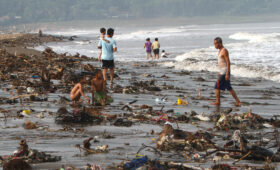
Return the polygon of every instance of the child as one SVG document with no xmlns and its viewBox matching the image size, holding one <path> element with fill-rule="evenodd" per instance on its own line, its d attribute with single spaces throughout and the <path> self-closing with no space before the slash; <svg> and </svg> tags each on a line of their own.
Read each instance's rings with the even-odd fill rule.
<svg viewBox="0 0 280 170">
<path fill-rule="evenodd" d="M 146 50 L 146 59 L 149 60 L 149 55 L 151 59 L 153 59 L 152 52 L 152 43 L 150 42 L 150 38 L 147 38 L 146 41 L 145 45 L 144 43 L 144 47 Z"/>
<path fill-rule="evenodd" d="M 166 50 L 162 50 L 161 57 L 163 58 L 167 58 L 167 54 L 168 55 L 165 51 Z"/>
<path fill-rule="evenodd" d="M 70 98 L 73 102 L 73 104 L 77 104 L 75 103 L 82 100 L 81 97 L 82 95 L 88 102 L 89 103 L 90 103 L 90 99 L 87 97 L 85 95 L 83 91 L 83 89 L 82 85 L 85 84 L 86 80 L 85 81 L 85 77 L 84 75 L 81 79 L 74 87 L 71 91 L 70 94 Z"/>
<path fill-rule="evenodd" d="M 105 42 L 110 43 L 110 41 L 106 39 L 105 40 L 106 29 L 104 28 L 100 28 L 100 34 L 101 32 L 100 39 L 100 40 L 104 40 Z M 101 49 L 98 57 L 98 60 L 101 61 L 102 50 Z"/>
<path fill-rule="evenodd" d="M 159 59 L 161 57 L 159 57 L 160 43 L 158 42 L 158 38 L 155 38 L 155 40 L 152 44 L 152 48 L 155 56 L 155 59 Z"/>
<path fill-rule="evenodd" d="M 107 97 L 106 96 L 106 80 L 105 82 L 102 76 L 101 70 L 98 70 L 96 73 L 96 75 L 94 79 L 93 78 L 91 83 L 92 89 L 92 103 L 94 106 L 95 102 L 96 102 L 102 105 L 103 106 L 105 105 Z"/>
</svg>

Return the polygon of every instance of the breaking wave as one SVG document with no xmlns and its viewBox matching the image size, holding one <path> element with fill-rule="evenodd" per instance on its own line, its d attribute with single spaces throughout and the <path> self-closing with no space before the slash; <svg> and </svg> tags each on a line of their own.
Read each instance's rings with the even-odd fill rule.
<svg viewBox="0 0 280 170">
<path fill-rule="evenodd" d="M 115 39 L 120 40 L 127 40 L 136 39 L 140 39 L 142 40 L 147 38 L 148 37 L 166 37 L 174 35 L 177 36 L 181 35 L 182 32 L 185 32 L 185 29 L 181 28 L 161 28 L 163 29 L 151 30 L 141 30 L 134 32 L 133 32 L 126 34 L 120 34 L 115 36 Z M 189 33 L 184 33 L 184 35 L 188 34 Z"/>
<path fill-rule="evenodd" d="M 276 33 L 268 34 L 261 34 L 243 33 L 239 32 L 229 36 L 229 38 L 240 41 L 236 43 L 225 44 L 225 47 L 229 50 L 231 62 L 231 73 L 236 76 L 244 77 L 259 78 L 263 78 L 275 81 L 280 82 L 280 52 L 279 48 L 280 44 L 279 37 L 280 34 Z M 215 48 L 211 46 L 212 47 L 191 50 L 184 54 L 180 55 L 176 57 L 174 62 L 168 62 L 163 65 L 168 66 L 172 66 L 176 69 L 182 69 L 192 71 L 203 71 L 218 72 L 217 63 L 217 56 L 218 52 Z"/>
<path fill-rule="evenodd" d="M 268 42 L 279 41 L 280 35 L 280 33 L 261 34 L 248 33 L 244 32 L 239 32 L 229 36 L 229 38 L 236 40 L 247 40 L 251 43 L 255 43 Z"/>
</svg>

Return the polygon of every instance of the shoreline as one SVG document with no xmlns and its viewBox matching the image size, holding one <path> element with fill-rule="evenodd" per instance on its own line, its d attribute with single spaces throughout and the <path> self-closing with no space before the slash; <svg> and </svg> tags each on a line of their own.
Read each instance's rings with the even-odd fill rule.
<svg viewBox="0 0 280 170">
<path fill-rule="evenodd" d="M 16 148 L 19 138 L 26 138 L 32 148 L 49 152 L 55 155 L 59 155 L 63 157 L 61 162 L 37 164 L 33 165 L 35 169 L 59 168 L 63 165 L 71 165 L 81 167 L 89 163 L 101 164 L 104 168 L 114 163 L 119 164 L 123 160 L 135 158 L 135 154 L 140 147 L 144 143 L 148 145 L 155 146 L 155 141 L 151 139 L 157 137 L 163 126 L 152 122 L 148 123 L 137 120 L 131 120 L 134 124 L 130 127 L 117 127 L 112 125 L 111 122 L 106 122 L 93 126 L 75 125 L 67 130 L 61 130 L 64 126 L 54 123 L 54 116 L 57 110 L 61 107 L 65 107 L 69 110 L 73 109 L 68 101 L 63 104 L 59 103 L 61 96 L 69 98 L 67 91 L 69 87 L 63 87 L 59 81 L 53 81 L 54 85 L 57 85 L 58 90 L 54 93 L 47 93 L 48 101 L 44 102 L 24 102 L 24 105 L 19 104 L 1 104 L 0 107 L 8 111 L 8 113 L 15 114 L 21 109 L 30 108 L 35 110 L 31 118 L 14 119 L 8 117 L 6 123 L 1 122 L 1 126 L 7 126 L 0 132 L 1 136 L 0 140 L 3 141 L 0 147 L 4 154 L 12 153 Z M 132 106 L 135 113 L 139 112 L 145 114 L 139 107 L 146 105 L 150 106 L 155 110 L 160 110 L 164 104 L 163 111 L 174 110 L 170 115 L 177 113 L 182 114 L 193 111 L 210 115 L 218 111 L 214 106 L 209 106 L 210 100 L 215 99 L 215 92 L 213 88 L 216 78 L 216 74 L 209 72 L 193 72 L 177 70 L 170 68 L 159 66 L 159 62 L 136 62 L 130 65 L 126 63 L 116 62 L 116 73 L 119 77 L 115 79 L 115 87 L 111 94 L 115 102 L 109 105 L 101 112 L 112 115 L 132 114 L 132 112 L 120 109 L 127 103 L 137 99 L 137 102 Z M 234 107 L 234 101 L 228 92 L 222 94 L 222 105 L 219 110 L 233 109 L 233 113 L 247 113 L 250 106 L 254 113 L 259 114 L 264 117 L 270 118 L 279 111 L 280 89 L 277 83 L 261 79 L 242 78 L 233 76 L 232 79 L 233 86 L 244 105 L 240 108 Z M 94 136 L 99 136 L 100 143 L 93 144 L 97 146 L 104 144 L 108 144 L 110 148 L 109 153 L 86 155 L 82 155 L 74 145 L 81 144 L 84 139 Z M 206 130 L 213 127 L 213 122 L 207 122 L 199 121 L 192 123 L 187 123 L 179 122 L 178 125 L 181 129 L 193 132 L 200 130 Z M 25 48 L 25 44 L 21 45 L 10 43 L 15 46 L 10 49 L 9 53 L 14 54 L 16 48 L 21 48 L 26 55 L 43 55 L 42 52 Z M 10 81 L 5 81 L 0 84 L 2 96 L 12 97 L 16 94 L 15 89 L 10 88 L 9 92 L 2 89 L 9 87 Z M 42 127 L 47 125 L 49 129 L 40 129 L 26 130 L 22 126 L 26 120 L 30 120 Z M 92 59 L 72 58 L 82 62 L 76 65 L 89 63 L 96 67 L 100 64 Z M 181 106 L 174 105 L 178 98 L 188 101 L 189 105 Z M 162 91 L 151 91 L 147 90 L 151 81 Z M 185 157 L 177 157 L 172 158 L 164 157 L 164 160 L 170 160 L 185 161 Z M 107 139 L 103 137 L 105 131 L 116 138 L 111 139 Z M 158 103 L 156 100 L 165 96 L 168 97 L 164 103 Z M 45 118 L 39 118 L 35 116 L 43 111 Z M 214 162 L 208 161 L 204 166 L 210 167 Z M 222 135 L 232 133 L 232 131 L 224 132 L 216 132 Z M 242 162 L 254 165 L 259 163 L 247 161 Z M 199 87 L 201 92 L 201 98 L 198 98 Z M 88 87 L 85 95 L 90 96 Z M 74 67 L 74 70 L 81 70 L 81 67 Z M 259 132 L 268 131 L 273 129 L 264 129 Z M 152 128 L 156 133 L 150 134 Z M 152 153 L 148 153 L 150 157 L 154 157 Z M 255 128 L 254 133 L 260 131 Z M 31 42 L 27 39 L 27 44 Z M 195 165 L 198 163 L 191 162 Z M 42 39 L 41 43 L 45 43 Z"/>
<path fill-rule="evenodd" d="M 136 24 L 131 24 L 131 21 L 136 21 L 140 22 L 145 26 L 160 26 L 164 23 L 168 22 L 170 26 L 175 26 L 196 25 L 219 24 L 231 24 L 254 23 L 278 23 L 280 22 L 279 18 L 280 14 L 278 15 L 264 15 L 242 16 L 219 16 L 217 21 L 217 16 L 205 17 L 202 16 L 198 17 L 184 17 L 170 18 L 172 17 L 160 18 L 151 19 L 145 18 L 140 18 L 118 19 L 106 19 L 105 23 L 103 19 L 97 20 L 75 20 L 71 21 L 53 22 L 45 22 L 34 24 L 35 23 L 23 24 L 15 25 L 16 29 L 10 27 L 12 26 L 3 27 L 5 26 L 0 26 L 0 30 L 11 32 L 9 29 L 13 32 L 21 32 L 26 33 L 27 30 L 31 30 L 37 32 L 37 30 L 46 28 L 54 30 L 61 28 L 69 27 L 73 28 L 74 27 L 80 27 L 80 25 L 83 25 L 83 28 L 90 28 L 111 27 L 113 24 L 115 28 L 116 27 L 125 25 L 128 26 L 133 26 Z M 72 26 L 76 24 L 78 26 Z"/>
</svg>

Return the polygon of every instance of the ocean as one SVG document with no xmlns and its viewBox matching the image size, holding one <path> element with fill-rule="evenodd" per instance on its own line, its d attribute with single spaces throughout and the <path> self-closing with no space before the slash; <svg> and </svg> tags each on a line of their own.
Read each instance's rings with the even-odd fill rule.
<svg viewBox="0 0 280 170">
<path fill-rule="evenodd" d="M 142 26 L 136 22 L 136 24 L 129 26 L 116 26 L 114 38 L 117 41 L 118 51 L 115 55 L 115 60 L 124 62 L 145 61 L 145 51 L 144 47 L 145 39 L 149 37 L 152 40 L 157 37 L 161 45 L 161 50 L 165 50 L 169 54 L 168 58 L 158 60 L 162 66 L 174 67 L 174 69 L 181 69 L 191 71 L 204 71 L 217 72 L 217 58 L 218 50 L 214 48 L 213 43 L 214 38 L 219 36 L 223 39 L 224 45 L 229 51 L 231 63 L 231 74 L 238 77 L 261 78 L 280 82 L 280 23 L 253 23 L 231 24 L 187 25 L 189 24 L 182 24 L 178 26 L 166 26 L 167 24 L 160 26 Z M 78 53 L 90 57 L 97 58 L 99 51 L 97 47 L 99 39 L 99 28 L 86 28 L 69 27 L 52 30 L 45 29 L 44 33 L 56 35 L 71 36 L 77 36 L 74 41 L 58 43 L 52 43 L 37 47 L 37 49 L 42 50 L 47 46 L 52 48 L 55 52 L 63 53 L 68 52 L 72 54 Z"/>
</svg>

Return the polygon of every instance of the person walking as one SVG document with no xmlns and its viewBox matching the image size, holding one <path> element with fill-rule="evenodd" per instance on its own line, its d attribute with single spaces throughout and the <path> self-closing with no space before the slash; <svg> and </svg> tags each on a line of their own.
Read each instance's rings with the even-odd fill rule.
<svg viewBox="0 0 280 170">
<path fill-rule="evenodd" d="M 239 99 L 236 94 L 231 85 L 230 78 L 230 62 L 228 50 L 223 46 L 222 38 L 218 37 L 214 39 L 214 44 L 215 48 L 219 50 L 218 57 L 218 69 L 219 67 L 218 79 L 215 86 L 216 92 L 216 102 L 212 103 L 212 105 L 217 105 L 219 106 L 221 102 L 220 99 L 220 90 L 226 90 L 230 91 L 231 95 L 232 95 L 236 102 L 235 103 L 236 106 L 241 106 L 241 103 Z"/>
<path fill-rule="evenodd" d="M 103 40 L 100 40 L 98 44 L 98 48 L 101 49 L 102 49 L 101 62 L 102 60 L 102 71 L 105 82 L 107 82 L 107 72 L 109 69 L 110 73 L 110 81 L 111 83 L 110 88 L 112 88 L 113 87 L 114 71 L 115 66 L 114 61 L 114 52 L 118 51 L 117 50 L 117 47 L 116 42 L 113 38 L 114 34 L 114 30 L 113 28 L 109 28 L 107 31 L 107 36 L 105 39 L 109 41 L 109 43 Z"/>
</svg>

